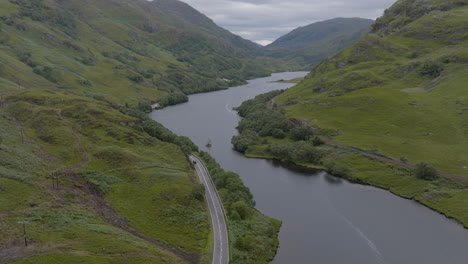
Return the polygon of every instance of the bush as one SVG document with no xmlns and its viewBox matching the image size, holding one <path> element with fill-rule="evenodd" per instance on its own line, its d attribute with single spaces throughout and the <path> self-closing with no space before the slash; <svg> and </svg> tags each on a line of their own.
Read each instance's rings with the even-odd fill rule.
<svg viewBox="0 0 468 264">
<path fill-rule="evenodd" d="M 320 146 L 325 144 L 325 142 L 320 138 L 316 136 L 312 139 L 312 142 L 315 147 L 316 146 Z"/>
<path fill-rule="evenodd" d="M 36 74 L 41 76 L 50 81 L 50 82 L 57 83 L 58 81 L 57 77 L 55 76 L 52 68 L 47 66 L 43 66 L 45 67 L 38 67 L 34 68 L 33 72 Z"/>
<path fill-rule="evenodd" d="M 332 161 L 329 161 L 324 163 L 325 168 L 326 168 L 329 173 L 335 176 L 347 177 L 351 176 L 352 172 L 351 167 L 345 164 L 336 163 Z"/>
<path fill-rule="evenodd" d="M 417 164 L 415 170 L 415 174 L 417 178 L 425 180 L 435 180 L 438 176 L 438 172 L 429 164 L 425 162 L 420 162 L 422 163 Z"/>
<path fill-rule="evenodd" d="M 297 126 L 290 130 L 291 135 L 292 136 L 290 136 L 292 140 L 297 141 L 306 140 L 313 136 L 313 131 L 307 127 L 300 125 Z"/>
<path fill-rule="evenodd" d="M 435 62 L 426 62 L 420 70 L 419 73 L 424 76 L 427 75 L 428 75 L 434 78 L 439 77 L 442 72 L 444 69 L 443 65 L 441 63 Z"/>
</svg>

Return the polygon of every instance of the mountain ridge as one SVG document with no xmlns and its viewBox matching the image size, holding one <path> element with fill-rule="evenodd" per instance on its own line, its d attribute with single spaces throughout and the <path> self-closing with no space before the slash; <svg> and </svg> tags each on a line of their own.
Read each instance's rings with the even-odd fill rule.
<svg viewBox="0 0 468 264">
<path fill-rule="evenodd" d="M 268 56 L 279 58 L 289 61 L 292 61 L 302 66 L 304 69 L 309 67 L 309 69 L 317 64 L 323 59 L 348 46 L 354 43 L 371 29 L 371 25 L 374 21 L 369 19 L 357 18 L 336 18 L 328 20 L 322 21 L 298 28 L 282 36 L 270 44 L 263 48 L 263 52 Z"/>
</svg>

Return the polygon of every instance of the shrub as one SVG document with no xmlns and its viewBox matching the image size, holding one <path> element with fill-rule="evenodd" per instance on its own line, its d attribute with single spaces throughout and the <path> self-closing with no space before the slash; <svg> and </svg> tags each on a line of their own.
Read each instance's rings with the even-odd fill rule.
<svg viewBox="0 0 468 264">
<path fill-rule="evenodd" d="M 425 162 L 420 162 L 422 163 L 417 164 L 415 170 L 415 174 L 417 178 L 425 180 L 435 180 L 438 176 L 438 172 L 429 164 Z"/>
<path fill-rule="evenodd" d="M 38 67 L 34 68 L 33 72 L 38 75 L 42 76 L 43 77 L 51 82 L 56 83 L 58 82 L 58 80 L 54 74 L 53 70 L 51 67 L 45 66 L 43 67 Z"/>
<path fill-rule="evenodd" d="M 325 144 L 325 142 L 320 138 L 316 136 L 312 139 L 312 144 L 315 146 L 320 146 Z"/>
<path fill-rule="evenodd" d="M 305 140 L 309 139 L 309 137 L 313 136 L 313 131 L 310 129 L 304 126 L 297 126 L 290 130 L 291 135 L 291 139 L 295 140 L 293 141 L 298 141 Z"/>
<path fill-rule="evenodd" d="M 78 81 L 80 85 L 82 85 L 88 87 L 92 87 L 93 85 L 91 81 L 86 79 L 82 79 Z"/>
<path fill-rule="evenodd" d="M 336 163 L 332 161 L 329 161 L 324 163 L 325 168 L 326 168 L 329 173 L 335 176 L 347 177 L 351 176 L 352 172 L 351 167 L 347 166 L 349 165 L 338 163 Z"/>
<path fill-rule="evenodd" d="M 128 76 L 128 79 L 132 81 L 133 82 L 137 83 L 141 83 L 144 82 L 144 78 L 142 76 L 136 75 L 131 75 L 133 76 Z"/>
<path fill-rule="evenodd" d="M 419 73 L 424 76 L 427 75 L 428 75 L 434 78 L 439 77 L 442 72 L 444 69 L 443 65 L 441 63 L 435 62 L 426 62 L 420 70 Z"/>
</svg>

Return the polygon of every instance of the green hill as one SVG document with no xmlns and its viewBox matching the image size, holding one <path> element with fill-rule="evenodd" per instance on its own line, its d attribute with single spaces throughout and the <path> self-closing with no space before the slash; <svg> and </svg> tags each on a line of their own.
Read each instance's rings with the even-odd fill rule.
<svg viewBox="0 0 468 264">
<path fill-rule="evenodd" d="M 434 164 L 438 169 L 455 174 L 468 175 L 468 170 L 464 169 L 468 156 L 468 134 L 466 106 L 468 93 L 465 88 L 468 66 L 468 21 L 466 1 L 399 1 L 387 11 L 385 15 L 377 20 L 371 33 L 361 39 L 353 46 L 324 61 L 300 84 L 281 95 L 277 102 L 285 105 L 288 115 L 305 120 L 311 125 L 341 131 L 335 140 L 341 143 L 379 151 L 395 158 L 406 157 L 413 162 L 425 160 Z"/>
<path fill-rule="evenodd" d="M 336 18 L 334 19 L 318 22 L 310 25 L 298 28 L 283 36 L 264 48 L 264 52 L 270 56 L 280 58 L 300 64 L 304 68 L 308 70 L 319 63 L 328 56 L 333 54 L 338 51 L 355 43 L 362 36 L 369 32 L 371 24 L 375 21 L 369 19 L 355 18 Z"/>
<path fill-rule="evenodd" d="M 157 101 L 163 104 L 174 103 L 185 99 L 185 94 L 222 89 L 241 83 L 246 79 L 266 75 L 272 71 L 280 69 L 274 61 L 266 58 L 256 60 L 252 53 L 257 46 L 216 26 L 211 20 L 189 6 L 177 1 L 161 1 L 149 2 L 142 0 L 91 0 L 84 4 L 80 1 L 11 0 L 0 2 L 0 57 L 2 61 L 0 69 L 0 90 L 10 90 L 14 87 L 30 88 L 45 87 L 57 87 L 73 91 L 78 94 L 103 96 L 117 102 Z"/>
<path fill-rule="evenodd" d="M 213 22 L 189 6 L 177 1 L 109 0 L 66 1 L 58 0 L 4 0 L 0 5 L 0 263 L 210 263 L 212 246 L 211 225 L 201 186 L 187 155 L 198 150 L 188 138 L 179 137 L 147 117 L 148 103 L 173 104 L 186 100 L 186 94 L 222 89 L 244 82 L 248 78 L 266 75 L 278 68 L 278 60 L 254 57 L 256 45 L 216 26 Z M 273 258 L 278 245 L 277 234 L 281 222 L 269 218 L 254 209 L 253 197 L 236 174 L 223 171 L 207 154 L 203 154 L 213 174 L 227 184 L 220 189 L 229 219 L 232 263 L 264 263 Z M 26 228 L 28 246 L 24 247 L 23 222 Z M 235 241 L 246 241 L 240 248 Z M 236 210 L 242 210 L 242 219 Z"/>
<path fill-rule="evenodd" d="M 234 147 L 250 156 L 274 158 L 292 161 L 303 165 L 323 168 L 334 174 L 359 182 L 387 189 L 401 196 L 416 200 L 468 226 L 468 91 L 466 87 L 468 80 L 468 1 L 426 0 L 400 0 L 386 10 L 384 16 L 376 20 L 370 33 L 358 40 L 355 44 L 324 60 L 299 84 L 280 94 L 268 94 L 245 103 L 238 109 L 244 118 L 239 125 L 240 136 L 233 138 Z M 411 168 L 423 162 L 429 163 L 440 172 L 440 178 L 429 181 Z"/>
</svg>

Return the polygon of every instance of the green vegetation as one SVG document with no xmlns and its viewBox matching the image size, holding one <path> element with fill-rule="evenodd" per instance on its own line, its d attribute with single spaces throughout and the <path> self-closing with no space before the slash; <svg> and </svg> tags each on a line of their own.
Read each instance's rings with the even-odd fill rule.
<svg viewBox="0 0 468 264">
<path fill-rule="evenodd" d="M 258 57 L 258 46 L 219 27 L 212 21 L 189 6 L 179 1 L 109 0 L 72 1 L 50 0 L 0 0 L 0 229 L 0 249 L 11 249 L 0 255 L 0 262 L 23 263 L 210 263 L 212 246 L 211 229 L 204 198 L 204 190 L 186 155 L 199 150 L 188 138 L 178 136 L 146 116 L 155 102 L 161 107 L 188 101 L 188 94 L 218 90 L 241 84 L 247 79 L 268 75 L 272 72 L 292 69 L 296 65 L 272 58 Z M 252 208 L 253 198 L 237 176 L 224 190 L 232 214 L 240 219 L 233 222 L 233 238 L 254 235 L 259 245 L 251 247 L 261 252 L 232 249 L 235 263 L 258 263 L 273 258 L 276 247 L 279 223 L 262 215 Z M 22 248 L 20 220 L 27 220 L 28 240 L 32 247 Z"/>
<path fill-rule="evenodd" d="M 244 186 L 240 177 L 236 173 L 230 172 L 225 172 L 208 153 L 201 152 L 200 155 L 204 161 L 211 175 L 222 200 L 228 219 L 228 223 L 231 257 L 230 263 L 248 264 L 259 263 L 267 263 L 274 258 L 279 243 L 277 237 L 281 225 L 280 221 L 264 216 L 254 208 L 255 202 L 249 189 Z"/>
<path fill-rule="evenodd" d="M 208 262 L 211 253 L 210 224 L 206 208 L 197 178 L 184 152 L 191 151 L 195 147 L 188 139 L 177 136 L 153 121 L 135 107 L 116 109 L 108 103 L 55 90 L 37 89 L 9 93 L 4 97 L 5 107 L 0 109 L 0 136 L 2 140 L 0 147 L 0 204 L 1 248 L 13 248 L 22 244 L 20 220 L 27 220 L 28 240 L 34 247 L 21 249 L 1 258 L 12 263 L 82 263 L 121 263 L 115 259 L 125 259 L 126 263 L 177 263 Z"/>
<path fill-rule="evenodd" d="M 338 51 L 355 43 L 361 37 L 369 32 L 371 26 L 374 21 L 369 19 L 353 18 L 336 18 L 330 20 L 322 21 L 298 28 L 283 36 L 261 50 L 262 53 L 273 58 L 279 58 L 301 66 L 299 67 L 304 70 L 310 70 L 312 66 L 319 64 L 322 60 Z"/>
<path fill-rule="evenodd" d="M 286 80 L 282 79 L 274 82 L 275 83 L 294 83 L 296 84 L 301 82 L 304 78 L 302 77 L 298 78 L 295 78 L 290 80 Z"/>
<path fill-rule="evenodd" d="M 244 118 L 238 126 L 242 136 L 242 122 L 246 122 L 250 131 L 256 132 L 257 139 L 243 151 L 248 156 L 280 159 L 297 163 L 301 165 L 325 169 L 334 175 L 341 176 L 353 181 L 383 188 L 403 197 L 413 199 L 458 221 L 468 228 L 467 200 L 468 196 L 468 186 L 465 182 L 448 178 L 447 173 L 468 178 L 468 144 L 467 93 L 465 88 L 467 80 L 468 10 L 466 1 L 418 0 L 400 0 L 385 12 L 384 16 L 378 19 L 371 32 L 352 46 L 323 61 L 299 84 L 283 93 L 247 102 L 239 108 Z M 283 139 L 259 134 L 254 123 L 268 127 L 276 123 L 262 124 L 269 118 L 255 119 L 261 112 L 279 116 L 275 120 L 288 121 L 300 124 L 314 133 L 304 141 L 293 140 L 290 130 Z M 294 156 L 294 144 L 313 147 L 320 158 L 307 160 Z M 316 144 L 310 143 L 311 138 L 316 138 Z"/>
<path fill-rule="evenodd" d="M 112 0 L 92 0 L 83 5 L 79 1 L 39 0 L 6 0 L 0 2 L 0 92 L 24 88 L 61 88 L 79 95 L 92 96 L 103 96 L 116 103 L 158 102 L 162 106 L 185 102 L 188 94 L 218 90 L 241 84 L 247 79 L 268 75 L 274 71 L 290 69 L 292 65 L 287 65 L 274 58 L 256 57 L 257 45 L 220 28 L 209 19 L 189 6 L 178 1 Z"/>
<path fill-rule="evenodd" d="M 438 177 L 438 173 L 437 172 L 431 165 L 424 162 L 423 162 L 416 164 L 415 173 L 417 178 L 427 180 L 433 180 L 437 178 Z"/>
<path fill-rule="evenodd" d="M 431 164 L 439 171 L 467 177 L 468 144 L 467 95 L 466 91 L 468 54 L 466 53 L 468 8 L 462 2 L 438 1 L 399 1 L 379 19 L 372 33 L 362 38 L 353 46 L 324 61 L 301 83 L 276 98 L 275 102 L 283 107 L 288 117 L 293 117 L 304 122 L 313 127 L 336 131 L 337 135 L 332 140 L 340 144 L 375 150 L 395 159 L 405 157 L 408 162 L 415 164 L 424 160 Z"/>
</svg>

